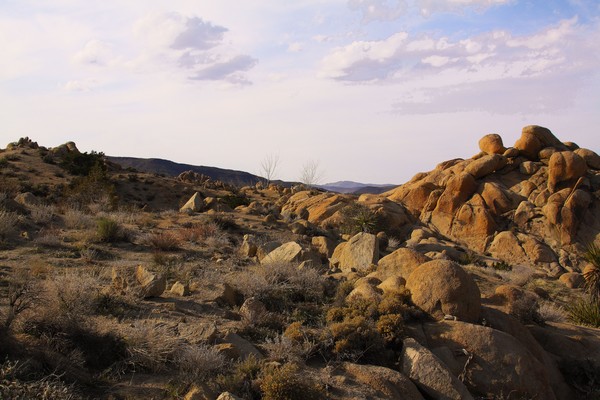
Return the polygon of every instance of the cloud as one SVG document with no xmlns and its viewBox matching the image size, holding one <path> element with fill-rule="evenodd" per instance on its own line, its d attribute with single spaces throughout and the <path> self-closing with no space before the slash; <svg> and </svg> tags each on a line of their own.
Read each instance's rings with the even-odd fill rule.
<svg viewBox="0 0 600 400">
<path fill-rule="evenodd" d="M 304 48 L 304 47 L 303 43 L 298 42 L 295 42 L 290 44 L 289 45 L 287 49 L 289 52 L 301 52 Z"/>
<path fill-rule="evenodd" d="M 405 32 L 400 32 L 380 41 L 358 41 L 335 49 L 322 60 L 320 76 L 348 83 L 381 83 L 402 85 L 403 99 L 398 102 L 398 110 L 423 112 L 422 104 L 427 104 L 431 112 L 437 112 L 447 105 L 452 109 L 464 106 L 468 108 L 483 104 L 491 107 L 495 102 L 470 102 L 469 99 L 479 98 L 474 92 L 512 86 L 515 93 L 522 92 L 523 85 L 534 87 L 541 92 L 536 95 L 541 103 L 528 105 L 530 109 L 555 110 L 558 104 L 569 105 L 569 97 L 577 94 L 571 90 L 561 91 L 559 97 L 550 88 L 556 89 L 555 80 L 566 81 L 565 76 L 575 85 L 580 85 L 600 67 L 600 43 L 593 39 L 600 34 L 600 25 L 588 26 L 577 24 L 577 18 L 564 20 L 530 35 L 514 36 L 508 31 L 498 31 L 488 32 L 461 40 L 457 40 L 429 35 L 411 37 Z M 496 97 L 495 93 L 487 93 L 490 98 Z M 500 105 L 496 109 L 501 112 L 505 107 Z M 410 106 L 411 101 L 415 102 L 415 107 Z M 550 100 L 553 95 L 557 100 Z"/>
<path fill-rule="evenodd" d="M 85 45 L 73 58 L 78 63 L 86 65 L 105 66 L 109 64 L 113 59 L 112 48 L 110 44 L 99 40 L 90 40 Z"/>
<path fill-rule="evenodd" d="M 473 10 L 481 13 L 494 6 L 507 5 L 515 0 L 348 0 L 348 6 L 351 10 L 362 12 L 363 23 L 369 23 L 375 21 L 393 21 L 413 11 L 418 13 L 425 17 L 429 17 L 433 14 L 438 13 L 461 13 L 467 10 Z"/>
<path fill-rule="evenodd" d="M 66 83 L 63 87 L 66 91 L 71 92 L 90 92 L 95 88 L 99 86 L 98 80 L 91 78 L 87 79 L 81 80 L 72 80 Z"/>
<path fill-rule="evenodd" d="M 363 16 L 363 22 L 382 21 L 390 21 L 396 19 L 407 12 L 408 8 L 408 4 L 403 0 L 348 0 L 348 7 L 352 10 L 361 12 Z"/>
<path fill-rule="evenodd" d="M 252 83 L 246 79 L 241 72 L 250 70 L 252 68 L 257 64 L 258 60 L 246 55 L 238 55 L 230 59 L 223 61 L 213 61 L 205 63 L 202 67 L 198 66 L 202 64 L 196 64 L 196 71 L 188 78 L 194 80 L 224 80 L 230 83 L 243 84 Z"/>
<path fill-rule="evenodd" d="M 224 81 L 237 84 L 246 84 L 250 82 L 244 74 L 256 65 L 257 60 L 250 56 L 241 54 L 230 44 L 225 42 L 225 35 L 229 29 L 195 16 L 187 16 L 173 12 L 168 13 L 153 13 L 145 15 L 133 24 L 133 41 L 130 45 L 133 51 L 127 47 L 127 55 L 123 49 L 121 56 L 114 55 L 115 51 L 109 43 L 98 39 L 88 41 L 82 49 L 75 54 L 73 58 L 79 65 L 111 67 L 119 72 L 128 71 L 135 74 L 165 72 L 180 74 L 191 81 Z M 66 90 L 92 90 L 96 85 L 88 85 L 84 82 L 73 80 L 65 85 Z"/>
</svg>

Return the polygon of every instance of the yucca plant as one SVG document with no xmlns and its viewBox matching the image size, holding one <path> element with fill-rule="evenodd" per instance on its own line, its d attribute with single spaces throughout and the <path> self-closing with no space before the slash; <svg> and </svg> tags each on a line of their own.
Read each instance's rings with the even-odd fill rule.
<svg viewBox="0 0 600 400">
<path fill-rule="evenodd" d="M 593 297 L 597 299 L 600 298 L 600 247 L 596 243 L 592 243 L 587 246 L 587 249 L 584 255 L 585 259 L 589 262 L 589 266 L 585 269 L 584 273 L 585 283 L 585 288 L 588 293 Z"/>
<path fill-rule="evenodd" d="M 569 317 L 573 323 L 595 327 L 600 327 L 600 300 L 596 297 L 590 296 L 579 299 L 566 307 Z"/>
</svg>

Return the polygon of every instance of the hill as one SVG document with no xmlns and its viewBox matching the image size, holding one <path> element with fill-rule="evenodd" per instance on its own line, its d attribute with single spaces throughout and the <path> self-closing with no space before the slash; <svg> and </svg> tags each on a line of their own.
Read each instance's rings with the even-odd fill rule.
<svg viewBox="0 0 600 400">
<path fill-rule="evenodd" d="M 351 181 L 340 181 L 338 182 L 329 183 L 322 185 L 318 185 L 318 187 L 325 190 L 339 193 L 358 194 L 368 193 L 375 194 L 379 194 L 392 189 L 398 185 L 384 184 L 367 184 Z"/>
<path fill-rule="evenodd" d="M 549 129 L 528 125 L 511 148 L 497 135 L 485 135 L 479 142 L 481 151 L 470 158 L 449 160 L 384 193 L 355 195 L 276 185 L 235 186 L 192 172 L 171 176 L 119 168 L 99 153 L 80 153 L 74 143 L 47 149 L 24 137 L 0 152 L 0 398 L 143 399 L 201 398 L 214 399 L 293 399 L 490 398 L 590 399 L 600 395 L 600 157 L 593 151 L 559 140 Z"/>
<path fill-rule="evenodd" d="M 190 171 L 207 176 L 211 179 L 220 181 L 234 185 L 242 186 L 255 184 L 263 179 L 260 177 L 246 172 L 213 167 L 184 164 L 162 159 L 154 158 L 147 159 L 130 157 L 119 157 L 107 156 L 106 159 L 120 165 L 125 169 L 132 168 L 142 172 L 161 174 L 174 177 L 186 171 Z"/>
</svg>

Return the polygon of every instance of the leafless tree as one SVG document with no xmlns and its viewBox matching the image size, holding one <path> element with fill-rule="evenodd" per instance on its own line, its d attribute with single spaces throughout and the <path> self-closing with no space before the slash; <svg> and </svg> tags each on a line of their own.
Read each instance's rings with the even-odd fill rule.
<svg viewBox="0 0 600 400">
<path fill-rule="evenodd" d="M 261 169 L 260 171 L 261 175 L 265 178 L 267 185 L 269 185 L 276 175 L 280 160 L 279 155 L 274 153 L 270 153 L 265 156 L 260 165 Z"/>
<path fill-rule="evenodd" d="M 309 187 L 312 187 L 320 183 L 323 178 L 323 172 L 320 168 L 320 162 L 317 160 L 308 160 L 303 166 L 300 177 L 300 181 L 305 185 Z"/>
</svg>

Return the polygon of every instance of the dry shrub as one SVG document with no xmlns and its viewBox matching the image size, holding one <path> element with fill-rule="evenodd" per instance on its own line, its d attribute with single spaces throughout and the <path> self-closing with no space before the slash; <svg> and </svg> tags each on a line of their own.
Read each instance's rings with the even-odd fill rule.
<svg viewBox="0 0 600 400">
<path fill-rule="evenodd" d="M 15 213 L 1 210 L 0 213 L 0 240 L 6 240 L 11 238 L 16 232 L 16 228 L 19 221 L 19 216 Z"/>
<path fill-rule="evenodd" d="M 262 400 L 304 400 L 321 399 L 325 398 L 325 394 L 323 390 L 305 374 L 302 374 L 299 368 L 294 364 L 288 363 L 281 366 L 271 366 L 264 369 L 261 377 L 260 388 L 263 395 Z"/>
<path fill-rule="evenodd" d="M 167 365 L 174 363 L 185 344 L 184 339 L 178 336 L 175 328 L 169 326 L 165 323 L 161 321 L 151 320 L 137 320 L 131 324 L 122 326 L 120 334 L 124 337 L 127 347 L 128 357 L 128 364 L 135 370 L 139 369 L 157 372 L 164 370 Z"/>
<path fill-rule="evenodd" d="M 565 311 L 562 307 L 558 307 L 550 302 L 542 302 L 539 306 L 537 312 L 541 320 L 545 322 L 565 322 L 567 319 L 567 315 Z"/>
<path fill-rule="evenodd" d="M 504 279 L 508 281 L 512 284 L 521 287 L 526 285 L 534 275 L 534 271 L 530 267 L 519 265 L 514 265 L 511 270 L 497 270 L 496 273 Z"/>
<path fill-rule="evenodd" d="M 163 251 L 167 251 L 176 250 L 180 248 L 181 244 L 179 237 L 169 232 L 161 232 L 157 233 L 151 233 L 146 235 L 143 240 L 144 243 L 149 246 L 156 250 Z"/>
<path fill-rule="evenodd" d="M 231 284 L 243 294 L 245 298 L 254 297 L 263 302 L 271 311 L 280 311 L 292 308 L 297 302 L 321 301 L 324 295 L 324 278 L 314 269 L 298 269 L 295 263 L 276 262 L 247 269 L 233 277 Z"/>
<path fill-rule="evenodd" d="M 192 381 L 205 379 L 210 376 L 214 375 L 222 370 L 227 364 L 224 355 L 219 352 L 215 347 L 204 344 L 195 345 L 187 344 L 182 346 L 177 357 L 176 362 L 179 366 L 179 370 L 185 375 L 187 379 Z"/>
<path fill-rule="evenodd" d="M 184 228 L 179 231 L 179 235 L 183 241 L 199 244 L 205 244 L 211 247 L 221 247 L 229 244 L 229 240 L 226 234 L 217 223 L 210 221 L 204 221 L 206 222 L 192 224 L 191 226 Z"/>
<path fill-rule="evenodd" d="M 27 363 L 12 362 L 7 360 L 0 365 L 0 399 L 28 399 L 51 400 L 57 399 L 66 400 L 73 400 L 82 398 L 71 385 L 67 385 L 61 381 L 57 375 L 50 375 L 43 377 L 36 377 L 35 371 L 32 372 Z"/>
<path fill-rule="evenodd" d="M 37 205 L 31 208 L 31 217 L 34 223 L 44 225 L 50 223 L 56 215 L 56 207 L 52 205 Z"/>
<path fill-rule="evenodd" d="M 268 338 L 262 346 L 267 352 L 270 360 L 280 362 L 301 362 L 310 358 L 318 348 L 318 345 L 313 341 L 309 340 L 306 336 L 301 340 L 293 340 L 287 333 L 282 335 L 278 335 L 273 338 Z"/>
<path fill-rule="evenodd" d="M 69 229 L 83 229 L 94 228 L 95 224 L 93 217 L 87 214 L 80 210 L 72 208 L 68 208 L 64 213 L 63 218 L 65 225 Z"/>
<path fill-rule="evenodd" d="M 43 283 L 43 291 L 44 307 L 38 309 L 38 313 L 41 313 L 44 319 L 57 319 L 69 323 L 78 323 L 86 316 L 93 315 L 96 311 L 101 289 L 100 282 L 95 278 L 87 274 L 75 273 L 54 274 Z"/>
<path fill-rule="evenodd" d="M 38 246 L 53 248 L 62 247 L 64 242 L 61 239 L 61 235 L 59 229 L 42 229 L 37 237 L 32 242 Z"/>
<path fill-rule="evenodd" d="M 376 329 L 373 321 L 361 316 L 357 316 L 344 319 L 342 322 L 333 323 L 329 325 L 329 329 L 333 342 L 333 353 L 340 359 L 348 359 L 355 362 L 365 356 L 376 355 L 382 351 L 384 345 L 382 337 Z"/>
</svg>

